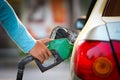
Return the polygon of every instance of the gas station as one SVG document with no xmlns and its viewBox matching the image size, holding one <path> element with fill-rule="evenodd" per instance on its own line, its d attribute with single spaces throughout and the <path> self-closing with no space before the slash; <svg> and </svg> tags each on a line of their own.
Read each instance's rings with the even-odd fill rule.
<svg viewBox="0 0 120 80">
<path fill-rule="evenodd" d="M 0 24 L 0 80 L 56 80 L 111 80 L 115 79 L 116 80 L 120 80 L 120 35 L 120 9 L 119 4 L 120 6 L 120 0 L 113 1 L 115 0 L 7 0 L 14 10 L 16 14 L 21 21 L 25 26 L 28 31 L 33 38 L 37 40 L 42 39 L 48 37 L 54 40 L 46 44 L 48 49 L 51 51 L 53 56 L 51 57 L 43 63 L 38 60 L 32 56 L 24 53 L 11 39 L 7 33 Z"/>
</svg>

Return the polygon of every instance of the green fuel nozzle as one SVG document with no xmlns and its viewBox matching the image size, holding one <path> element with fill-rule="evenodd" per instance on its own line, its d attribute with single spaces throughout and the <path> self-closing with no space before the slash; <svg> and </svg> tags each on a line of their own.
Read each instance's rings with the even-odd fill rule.
<svg viewBox="0 0 120 80">
<path fill-rule="evenodd" d="M 62 39 L 57 39 L 49 42 L 48 47 L 51 51 L 56 51 L 63 60 L 68 59 L 70 56 L 73 48 L 73 44 L 70 43 L 67 38 L 60 38 Z"/>
<path fill-rule="evenodd" d="M 43 72 L 52 68 L 59 64 L 65 60 L 69 58 L 72 52 L 73 46 L 74 45 L 70 43 L 67 38 L 62 38 L 60 39 L 56 39 L 49 42 L 48 45 L 49 50 L 53 53 L 52 54 L 54 57 L 55 62 L 52 64 L 48 66 L 44 66 L 40 63 L 41 62 L 36 59 L 37 60 L 35 60 L 38 66 L 42 72 Z"/>
</svg>

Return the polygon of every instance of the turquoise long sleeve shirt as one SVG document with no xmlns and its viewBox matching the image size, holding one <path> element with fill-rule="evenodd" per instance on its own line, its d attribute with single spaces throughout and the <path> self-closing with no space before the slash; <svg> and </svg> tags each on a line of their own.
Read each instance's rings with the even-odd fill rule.
<svg viewBox="0 0 120 80">
<path fill-rule="evenodd" d="M 34 40 L 33 38 L 27 31 L 25 27 L 20 21 L 16 15 L 14 11 L 11 6 L 10 6 L 6 0 L 0 0 L 0 23 L 5 30 L 11 38 L 17 45 L 20 49 L 21 49 L 26 53 L 27 53 L 35 46 L 36 42 L 35 38 Z"/>
</svg>

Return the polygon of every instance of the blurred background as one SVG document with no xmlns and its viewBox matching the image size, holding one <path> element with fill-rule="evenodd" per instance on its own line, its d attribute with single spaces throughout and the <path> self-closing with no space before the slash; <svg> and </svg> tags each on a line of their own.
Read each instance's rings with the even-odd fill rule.
<svg viewBox="0 0 120 80">
<path fill-rule="evenodd" d="M 84 23 L 84 19 L 86 18 L 88 8 L 90 1 L 90 0 L 7 0 L 11 5 L 14 9 L 17 15 L 22 22 L 26 27 L 30 33 L 35 39 L 39 39 L 47 37 L 49 37 L 50 34 L 52 29 L 57 26 L 60 26 L 70 28 L 70 29 L 79 33 L 82 28 L 81 25 L 84 25 L 79 22 L 82 18 L 82 23 Z M 0 80 L 14 80 L 16 79 L 17 69 L 17 65 L 20 60 L 24 57 L 26 56 L 11 40 L 7 34 L 1 26 L 0 28 Z M 41 72 L 35 64 L 34 62 L 30 64 L 28 64 L 25 70 L 24 76 L 24 80 L 65 80 L 69 80 L 70 72 L 69 64 L 69 60 L 67 60 L 56 67 L 44 73 L 41 73 Z M 80 9 L 80 8 L 82 5 L 86 5 L 84 7 Z M 80 3 L 80 1 L 84 2 L 82 3 Z"/>
</svg>

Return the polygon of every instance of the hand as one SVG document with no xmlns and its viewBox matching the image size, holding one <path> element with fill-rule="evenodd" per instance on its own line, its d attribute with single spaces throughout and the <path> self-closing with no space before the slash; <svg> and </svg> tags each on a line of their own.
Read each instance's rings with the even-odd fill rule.
<svg viewBox="0 0 120 80">
<path fill-rule="evenodd" d="M 31 55 L 41 61 L 41 63 L 42 63 L 52 55 L 52 54 L 45 44 L 46 43 L 50 41 L 50 39 L 48 38 L 45 39 L 37 40 L 36 44 L 30 52 L 30 56 Z"/>
</svg>

